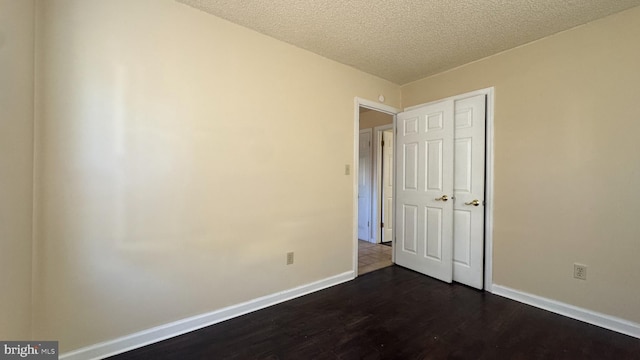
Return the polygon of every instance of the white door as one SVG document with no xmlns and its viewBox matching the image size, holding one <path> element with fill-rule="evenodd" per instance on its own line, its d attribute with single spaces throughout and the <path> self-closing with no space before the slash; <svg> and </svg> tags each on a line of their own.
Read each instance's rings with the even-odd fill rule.
<svg viewBox="0 0 640 360">
<path fill-rule="evenodd" d="M 453 247 L 453 174 L 454 104 L 453 100 L 447 100 L 398 114 L 396 144 L 396 167 L 397 171 L 396 192 L 396 233 L 395 260 L 397 264 L 450 283 L 453 275 L 452 255 Z"/>
<path fill-rule="evenodd" d="M 393 148 L 394 150 L 393 133 L 392 129 L 382 132 L 383 142 L 382 175 L 382 220 L 383 224 L 381 241 L 384 242 L 392 241 L 393 237 L 393 161 L 394 157 Z"/>
<path fill-rule="evenodd" d="M 371 195 L 372 165 L 372 150 L 371 146 L 372 130 L 370 129 L 360 130 L 359 141 L 359 157 L 358 180 L 358 238 L 367 241 L 371 241 Z"/>
<path fill-rule="evenodd" d="M 454 160 L 454 223 L 453 280 L 479 289 L 483 289 L 484 257 L 484 207 L 485 171 L 485 94 L 455 101 Z"/>
</svg>

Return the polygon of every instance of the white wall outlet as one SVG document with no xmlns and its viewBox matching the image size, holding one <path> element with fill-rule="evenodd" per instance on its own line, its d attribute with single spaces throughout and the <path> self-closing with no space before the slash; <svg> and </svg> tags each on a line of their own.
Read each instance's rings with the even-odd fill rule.
<svg viewBox="0 0 640 360">
<path fill-rule="evenodd" d="M 293 264 L 294 262 L 294 252 L 288 252 L 287 255 L 287 259 L 286 264 L 289 265 Z"/>
<path fill-rule="evenodd" d="M 587 278 L 587 266 L 585 265 L 574 263 L 574 278 L 582 280 L 586 280 Z"/>
</svg>

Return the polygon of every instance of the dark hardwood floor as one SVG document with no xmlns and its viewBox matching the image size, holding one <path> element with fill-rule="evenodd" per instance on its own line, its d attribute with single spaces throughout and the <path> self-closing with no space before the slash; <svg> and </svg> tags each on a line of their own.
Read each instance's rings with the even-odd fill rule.
<svg viewBox="0 0 640 360">
<path fill-rule="evenodd" d="M 640 340 L 457 284 L 446 284 L 397 266 L 392 266 L 363 275 L 352 281 L 193 332 L 112 357 L 117 360 L 134 359 L 599 359 L 640 359 Z"/>
</svg>

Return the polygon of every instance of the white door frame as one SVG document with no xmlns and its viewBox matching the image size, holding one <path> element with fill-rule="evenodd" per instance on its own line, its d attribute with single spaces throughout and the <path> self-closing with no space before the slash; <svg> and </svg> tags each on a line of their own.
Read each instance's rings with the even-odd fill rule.
<svg viewBox="0 0 640 360">
<path fill-rule="evenodd" d="M 485 193 L 485 259 L 484 276 L 485 280 L 484 287 L 486 292 L 492 292 L 493 282 L 493 219 L 494 205 L 493 201 L 494 191 L 494 105 L 495 101 L 494 86 L 446 98 L 455 100 L 461 98 L 484 94 L 487 98 L 486 115 L 486 142 L 485 165 L 486 172 Z M 356 97 L 354 103 L 354 126 L 353 137 L 354 141 L 353 156 L 354 169 L 358 170 L 359 115 L 359 108 L 363 107 L 393 115 L 393 128 L 396 129 L 396 116 L 401 110 L 387 105 Z M 353 279 L 357 276 L 358 254 L 358 225 L 357 176 L 353 176 L 353 215 L 352 219 L 353 259 L 352 267 L 353 271 Z M 421 104 L 403 109 L 405 111 L 425 105 Z"/>
<path fill-rule="evenodd" d="M 372 188 L 373 188 L 372 207 L 372 220 L 375 225 L 373 229 L 373 238 L 378 245 L 381 241 L 382 235 L 382 230 L 380 226 L 382 211 L 381 203 L 382 189 L 382 175 L 381 171 L 382 161 L 382 148 L 381 144 L 383 131 L 388 130 L 393 130 L 394 126 L 393 123 L 385 125 L 377 126 L 373 128 L 373 136 L 375 144 L 373 151 L 373 175 L 374 173 Z"/>
</svg>

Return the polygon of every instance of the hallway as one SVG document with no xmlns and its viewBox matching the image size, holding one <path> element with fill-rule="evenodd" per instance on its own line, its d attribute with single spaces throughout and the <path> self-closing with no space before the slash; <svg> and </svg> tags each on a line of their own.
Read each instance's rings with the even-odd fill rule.
<svg viewBox="0 0 640 360">
<path fill-rule="evenodd" d="M 359 240 L 358 243 L 358 275 L 360 275 L 392 265 L 392 246 L 377 244 Z"/>
</svg>

